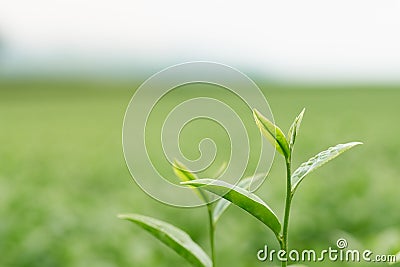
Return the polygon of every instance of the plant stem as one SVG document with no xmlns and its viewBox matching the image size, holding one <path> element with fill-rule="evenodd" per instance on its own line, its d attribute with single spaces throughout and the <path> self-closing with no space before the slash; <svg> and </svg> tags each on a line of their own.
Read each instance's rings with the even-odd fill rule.
<svg viewBox="0 0 400 267">
<path fill-rule="evenodd" d="M 282 238 L 281 249 L 285 251 L 286 252 L 286 256 L 287 258 L 288 248 L 288 229 L 290 213 L 291 201 L 292 197 L 291 192 L 291 157 L 289 156 L 286 160 L 286 165 L 287 179 L 286 186 L 287 184 L 285 208 L 284 218 L 283 233 Z M 282 267 L 286 267 L 287 265 L 287 261 L 282 261 L 281 264 Z"/>
<path fill-rule="evenodd" d="M 207 204 L 208 215 L 209 221 L 209 232 L 210 244 L 211 254 L 212 266 L 215 267 L 215 255 L 214 240 L 214 236 L 215 228 L 213 220 L 211 204 Z"/>
</svg>

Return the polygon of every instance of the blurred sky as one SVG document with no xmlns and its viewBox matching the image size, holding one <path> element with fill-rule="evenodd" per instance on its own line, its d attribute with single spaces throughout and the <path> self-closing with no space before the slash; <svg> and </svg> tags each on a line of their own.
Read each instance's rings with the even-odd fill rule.
<svg viewBox="0 0 400 267">
<path fill-rule="evenodd" d="M 297 81 L 331 81 L 400 82 L 400 0 L 342 0 L 328 1 L 314 0 L 292 1 L 220 1 L 216 0 L 192 1 L 148 1 L 55 0 L 0 0 L 0 72 L 3 76 L 31 73 L 52 74 L 56 73 L 111 74 L 136 75 L 139 71 L 148 74 L 170 65 L 193 60 L 215 61 L 231 65 L 244 71 L 253 72 L 280 80 Z"/>
</svg>

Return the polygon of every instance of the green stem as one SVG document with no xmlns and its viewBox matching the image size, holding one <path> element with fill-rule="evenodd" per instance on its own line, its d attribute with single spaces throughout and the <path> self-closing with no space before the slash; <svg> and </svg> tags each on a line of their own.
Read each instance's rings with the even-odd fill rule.
<svg viewBox="0 0 400 267">
<path fill-rule="evenodd" d="M 212 214 L 213 214 L 211 205 L 209 203 L 207 206 L 209 222 L 209 234 L 210 242 L 211 254 L 212 266 L 215 267 L 215 255 L 214 240 L 214 236 L 215 228 Z"/>
<path fill-rule="evenodd" d="M 286 256 L 287 258 L 288 248 L 288 230 L 290 213 L 291 201 L 292 197 L 291 192 L 291 157 L 289 156 L 290 157 L 286 159 L 286 165 L 287 179 L 286 186 L 287 184 L 285 208 L 284 219 L 283 232 L 281 245 L 281 249 L 285 251 L 286 252 Z M 287 265 L 287 261 L 282 261 L 281 264 L 282 267 L 286 267 Z"/>
</svg>

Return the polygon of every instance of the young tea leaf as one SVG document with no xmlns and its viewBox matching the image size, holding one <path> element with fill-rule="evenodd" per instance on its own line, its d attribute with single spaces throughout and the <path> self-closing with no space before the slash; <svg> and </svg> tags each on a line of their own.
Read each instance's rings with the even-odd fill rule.
<svg viewBox="0 0 400 267">
<path fill-rule="evenodd" d="M 193 173 L 189 171 L 187 167 L 177 160 L 174 160 L 173 169 L 174 172 L 177 177 L 182 181 L 188 181 L 198 179 L 198 177 Z"/>
<path fill-rule="evenodd" d="M 187 167 L 177 160 L 175 160 L 173 166 L 173 170 L 176 176 L 183 182 L 194 180 L 198 179 L 198 177 L 193 173 L 189 171 Z M 206 194 L 200 190 L 193 188 L 196 193 L 200 198 L 202 200 L 206 203 L 208 203 L 208 198 Z"/>
<path fill-rule="evenodd" d="M 292 190 L 291 188 L 292 194 L 293 194 L 303 179 L 307 175 L 311 172 L 320 167 L 329 161 L 335 158 L 344 152 L 348 150 L 357 145 L 363 144 L 360 142 L 351 142 L 344 144 L 339 144 L 326 150 L 321 152 L 315 156 L 311 158 L 306 162 L 302 163 L 299 168 L 295 170 L 291 177 Z"/>
<path fill-rule="evenodd" d="M 298 131 L 300 127 L 301 123 L 305 110 L 305 108 L 303 108 L 303 109 L 299 115 L 296 118 L 290 128 L 288 133 L 289 143 L 290 150 L 292 151 Z"/>
<path fill-rule="evenodd" d="M 216 204 L 213 211 L 213 221 L 214 225 L 215 225 L 221 216 L 227 209 L 230 206 L 231 202 L 223 198 L 221 198 Z M 256 174 L 255 176 L 243 178 L 237 185 L 237 186 L 242 188 L 250 192 L 250 188 L 251 184 L 256 182 L 262 179 L 267 175 L 263 174 Z"/>
<path fill-rule="evenodd" d="M 244 189 L 230 184 L 223 181 L 211 179 L 201 179 L 180 183 L 183 184 L 188 185 L 196 187 L 201 187 L 202 190 L 206 190 L 222 197 L 243 209 L 266 225 L 278 236 L 281 229 L 281 225 L 277 217 L 268 205 L 263 202 L 259 197 L 254 194 L 249 192 Z"/>
<path fill-rule="evenodd" d="M 122 219 L 128 220 L 140 226 L 176 252 L 177 253 L 184 258 L 194 266 L 199 267 L 213 267 L 210 259 L 200 246 L 192 240 L 190 236 L 185 232 L 179 229 L 174 226 L 162 221 L 149 217 L 141 215 L 135 214 L 125 214 L 117 216 Z"/>
<path fill-rule="evenodd" d="M 288 158 L 290 154 L 289 146 L 285 136 L 282 131 L 279 127 L 275 125 L 265 117 L 258 111 L 254 108 L 253 113 L 253 114 L 255 121 L 261 132 L 274 146 L 277 150 L 279 152 L 286 158 Z"/>
</svg>

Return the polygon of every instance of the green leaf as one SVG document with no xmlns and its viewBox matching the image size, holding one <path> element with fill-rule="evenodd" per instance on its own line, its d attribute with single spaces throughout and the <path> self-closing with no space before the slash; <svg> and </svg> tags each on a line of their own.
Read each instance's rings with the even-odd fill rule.
<svg viewBox="0 0 400 267">
<path fill-rule="evenodd" d="M 329 161 L 335 158 L 344 152 L 357 145 L 363 144 L 360 142 L 351 142 L 344 144 L 339 144 L 326 150 L 321 152 L 315 156 L 311 158 L 306 162 L 302 163 L 299 168 L 295 170 L 291 177 L 292 191 L 292 195 L 306 175 L 307 175 L 311 172 L 320 167 Z"/>
<path fill-rule="evenodd" d="M 173 169 L 174 172 L 177 177 L 183 182 L 194 180 L 198 179 L 198 177 L 193 173 L 189 171 L 187 167 L 177 160 L 174 160 Z M 200 198 L 202 200 L 206 203 L 208 203 L 208 198 L 206 194 L 200 190 L 199 190 L 195 188 L 193 189 Z"/>
<path fill-rule="evenodd" d="M 194 173 L 190 172 L 186 166 L 177 160 L 174 160 L 173 169 L 174 172 L 177 177 L 182 181 L 188 181 L 198 179 L 198 178 Z"/>
<path fill-rule="evenodd" d="M 176 252 L 184 258 L 194 266 L 199 267 L 211 267 L 212 265 L 210 258 L 208 256 L 198 244 L 193 241 L 189 235 L 185 232 L 179 229 L 174 226 L 162 221 L 149 217 L 137 214 L 125 214 L 117 216 L 122 219 L 128 220 L 140 226 Z"/>
<path fill-rule="evenodd" d="M 303 109 L 299 115 L 296 118 L 290 128 L 288 133 L 289 143 L 290 150 L 292 151 L 298 131 L 300 127 L 301 123 L 305 110 L 305 108 L 303 108 Z"/>
<path fill-rule="evenodd" d="M 201 187 L 201 189 L 206 190 L 222 197 L 243 209 L 265 224 L 267 226 L 278 236 L 281 229 L 281 225 L 277 217 L 268 205 L 263 202 L 259 197 L 254 194 L 249 192 L 244 189 L 230 184 L 223 181 L 216 180 L 212 179 L 201 179 L 180 183 L 183 184 L 197 187 Z"/>
<path fill-rule="evenodd" d="M 230 206 L 231 202 L 223 198 L 221 198 L 216 204 L 213 211 L 213 221 L 214 225 L 216 224 L 220 217 L 227 209 Z M 251 184 L 262 179 L 267 175 L 264 174 L 256 174 L 255 176 L 243 178 L 237 185 L 237 186 L 242 188 L 250 192 L 250 188 Z"/>
<path fill-rule="evenodd" d="M 254 108 L 253 113 L 253 114 L 255 121 L 261 132 L 274 146 L 277 150 L 279 152 L 286 158 L 288 158 L 290 154 L 289 146 L 286 139 L 285 135 L 279 127 L 275 125 L 265 117 L 258 111 Z"/>
</svg>

